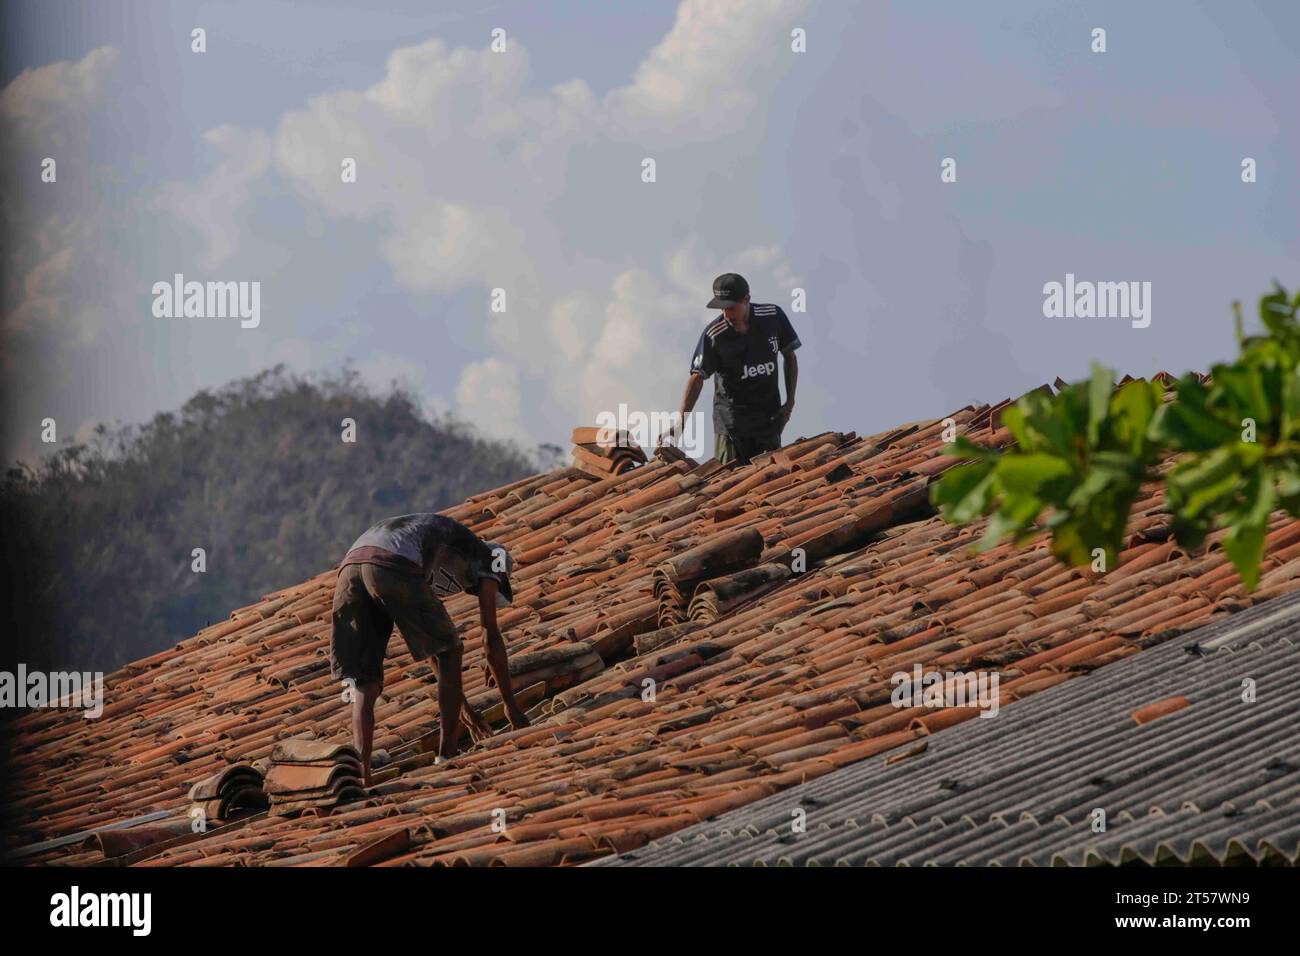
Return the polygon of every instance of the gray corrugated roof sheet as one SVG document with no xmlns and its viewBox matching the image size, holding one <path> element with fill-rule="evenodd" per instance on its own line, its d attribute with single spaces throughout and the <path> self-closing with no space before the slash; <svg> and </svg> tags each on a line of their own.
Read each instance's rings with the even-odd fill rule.
<svg viewBox="0 0 1300 956">
<path fill-rule="evenodd" d="M 1300 853 L 1300 694 L 1300 596 L 1290 594 L 1221 620 L 1184 637 L 1017 702 L 991 719 L 972 719 L 928 738 L 925 753 L 899 760 L 898 751 L 870 759 L 651 843 L 644 848 L 588 865 L 1053 865 L 1221 862 L 1297 863 Z M 1180 695 L 1191 704 L 1141 726 L 1131 716 L 1138 709 Z M 1092 813 L 1105 810 L 1106 831 L 1093 832 Z M 1243 699 L 1246 679 L 1254 681 L 1254 702 Z M 805 814 L 805 832 L 793 832 L 799 810 Z"/>
</svg>

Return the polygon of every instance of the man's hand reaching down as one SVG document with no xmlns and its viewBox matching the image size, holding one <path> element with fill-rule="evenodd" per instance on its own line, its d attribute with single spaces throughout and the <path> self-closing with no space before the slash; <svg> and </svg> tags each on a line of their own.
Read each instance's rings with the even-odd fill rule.
<svg viewBox="0 0 1300 956">
<path fill-rule="evenodd" d="M 481 714 L 477 711 L 466 701 L 462 707 L 462 719 L 469 731 L 472 742 L 478 743 L 492 736 L 493 731 Z"/>
</svg>

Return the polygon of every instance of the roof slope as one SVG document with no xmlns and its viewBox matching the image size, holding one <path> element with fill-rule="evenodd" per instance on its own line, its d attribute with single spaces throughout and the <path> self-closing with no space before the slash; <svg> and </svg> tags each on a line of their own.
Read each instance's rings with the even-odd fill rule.
<svg viewBox="0 0 1300 956">
<path fill-rule="evenodd" d="M 1199 629 L 1189 636 L 1045 692 L 993 719 L 969 721 L 929 742 L 924 753 L 899 761 L 875 757 L 652 843 L 648 846 L 592 865 L 959 865 L 1300 862 L 1300 701 L 1292 691 L 1300 679 L 1300 595 L 1289 595 Z M 1106 831 L 1092 832 L 1093 808 L 1106 811 Z M 1242 681 L 1249 676 L 1256 684 L 1257 700 L 1244 702 Z M 806 830 L 794 833 L 794 808 L 805 810 Z M 1170 713 L 1140 724 L 1136 721 L 1164 710 Z"/>
<path fill-rule="evenodd" d="M 153 854 L 150 864 L 339 864 L 363 849 L 366 862 L 547 864 L 585 861 L 648 841 L 919 738 L 974 715 L 967 707 L 919 716 L 889 705 L 889 674 L 915 664 L 948 669 L 997 668 L 1003 705 L 1258 601 L 1300 588 L 1300 524 L 1277 514 L 1269 532 L 1261 589 L 1247 597 L 1215 542 L 1205 553 L 1187 557 L 1171 541 L 1156 486 L 1135 504 L 1124 564 L 1099 580 L 1054 562 L 1044 545 L 969 554 L 982 527 L 955 528 L 925 513 L 926 484 L 953 461 L 942 456 L 941 419 L 866 438 L 830 433 L 803 440 L 741 468 L 659 461 L 602 481 L 574 468 L 541 475 L 475 497 L 447 513 L 512 548 L 517 560 L 516 606 L 501 617 L 512 655 L 548 649 L 581 665 L 533 670 L 529 679 L 535 727 L 502 732 L 437 768 L 412 755 L 436 726 L 435 687 L 395 640 L 377 718 L 376 744 L 406 758 L 401 775 L 331 815 L 244 820 Z M 265 758 L 279 738 L 307 734 L 347 741 L 347 714 L 327 670 L 333 570 L 233 613 L 231 619 L 107 677 L 105 714 L 97 721 L 50 710 L 22 717 L 11 748 L 8 845 L 60 838 L 163 810 L 184 812 L 188 785 L 232 762 Z M 737 556 L 747 564 L 740 576 L 718 581 L 693 608 L 674 602 L 690 595 L 655 573 L 669 558 L 678 569 L 733 568 Z M 950 415 L 971 438 L 996 444 L 1008 440 L 993 407 L 979 405 Z M 466 692 L 478 706 L 495 700 L 476 633 L 466 648 Z M 86 863 L 102 858 L 73 839 L 29 859 Z M 462 629 L 476 618 L 472 597 L 460 596 L 447 606 Z M 807 571 L 781 576 L 795 547 L 805 548 Z M 746 528 L 762 535 L 758 555 L 735 542 Z M 642 700 L 646 678 L 656 681 L 654 700 Z M 667 630 L 653 629 L 688 615 L 694 620 Z"/>
</svg>

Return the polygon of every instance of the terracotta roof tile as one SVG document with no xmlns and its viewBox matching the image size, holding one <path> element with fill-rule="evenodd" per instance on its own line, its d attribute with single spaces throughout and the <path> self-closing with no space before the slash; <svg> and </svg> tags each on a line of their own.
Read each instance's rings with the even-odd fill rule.
<svg viewBox="0 0 1300 956">
<path fill-rule="evenodd" d="M 23 857 L 37 862 L 88 863 L 108 855 L 138 865 L 449 865 L 577 863 L 622 851 L 886 751 L 911 754 L 920 740 L 974 717 L 973 707 L 920 712 L 890 704 L 891 673 L 913 667 L 1000 671 L 1002 707 L 1270 596 L 1300 589 L 1300 524 L 1275 515 L 1259 592 L 1245 594 L 1214 536 L 1203 553 L 1184 556 L 1170 541 L 1157 485 L 1143 490 L 1120 567 L 1099 576 L 1058 565 L 1043 544 L 971 554 L 982 527 L 948 527 L 928 509 L 928 483 L 952 462 L 941 455 L 943 419 L 931 419 L 870 437 L 824 432 L 740 466 L 631 453 L 619 462 L 589 434 L 576 434 L 576 465 L 474 496 L 446 513 L 512 548 L 516 558 L 516 606 L 500 615 L 510 644 L 511 674 L 535 723 L 521 732 L 504 729 L 437 767 L 427 746 L 437 731 L 436 684 L 395 640 L 377 713 L 376 746 L 389 748 L 393 762 L 363 799 L 290 817 L 260 815 L 171 843 L 137 846 L 149 833 L 55 846 Z M 348 714 L 327 671 L 333 570 L 267 596 L 186 640 L 107 676 L 105 716 L 95 722 L 52 710 L 25 715 L 15 723 L 13 777 L 41 783 L 9 800 L 18 824 L 6 837 L 7 848 L 68 836 L 158 810 L 186 814 L 194 782 L 270 756 L 286 739 L 307 736 L 335 745 L 349 742 Z M 478 639 L 473 600 L 448 600 L 448 612 L 467 635 L 464 690 L 495 727 L 505 722 Z M 951 416 L 986 442 L 1010 440 L 996 425 L 1002 404 L 962 408 Z M 586 455 L 614 465 L 612 474 L 590 475 Z"/>
</svg>

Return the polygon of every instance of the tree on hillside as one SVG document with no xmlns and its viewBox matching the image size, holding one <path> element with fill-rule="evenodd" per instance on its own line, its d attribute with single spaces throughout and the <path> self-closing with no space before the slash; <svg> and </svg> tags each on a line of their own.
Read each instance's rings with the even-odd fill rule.
<svg viewBox="0 0 1300 956">
<path fill-rule="evenodd" d="M 375 395 L 349 370 L 316 379 L 297 377 L 279 367 L 194 396 L 175 413 L 161 413 L 141 427 L 100 427 L 92 441 L 62 448 L 38 464 L 10 467 L 0 488 L 3 545 L 10 660 L 43 669 L 107 670 L 164 648 L 275 589 L 292 585 L 328 568 L 367 525 L 386 515 L 442 509 L 482 490 L 507 483 L 535 471 L 535 463 L 519 448 L 479 438 L 466 424 L 444 417 L 431 420 L 421 412 L 416 396 L 399 388 Z M 344 419 L 355 422 L 354 441 L 344 441 Z"/>
</svg>

